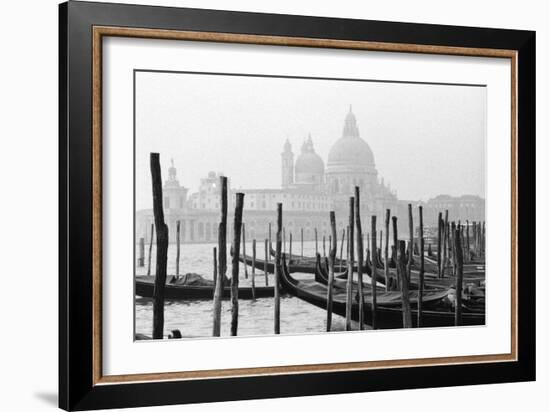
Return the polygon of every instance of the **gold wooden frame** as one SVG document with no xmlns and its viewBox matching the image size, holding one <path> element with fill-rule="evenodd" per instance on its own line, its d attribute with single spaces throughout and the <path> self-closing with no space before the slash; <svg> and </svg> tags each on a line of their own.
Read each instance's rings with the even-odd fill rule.
<svg viewBox="0 0 550 412">
<path fill-rule="evenodd" d="M 518 183 L 517 166 L 517 51 L 511 50 L 455 47 L 359 41 L 237 34 L 97 26 L 93 26 L 93 80 L 93 118 L 92 155 L 93 194 L 93 260 L 92 265 L 93 287 L 93 385 L 168 380 L 182 380 L 266 375 L 329 372 L 389 368 L 517 361 L 518 347 L 517 324 L 518 267 L 517 218 L 517 187 Z M 340 363 L 228 369 L 121 375 L 103 375 L 102 370 L 102 203 L 102 40 L 104 36 L 232 43 L 362 50 L 447 55 L 507 58 L 511 60 L 511 136 L 512 150 L 511 161 L 512 207 L 511 226 L 512 230 L 511 249 L 511 352 L 507 354 L 479 355 Z"/>
</svg>

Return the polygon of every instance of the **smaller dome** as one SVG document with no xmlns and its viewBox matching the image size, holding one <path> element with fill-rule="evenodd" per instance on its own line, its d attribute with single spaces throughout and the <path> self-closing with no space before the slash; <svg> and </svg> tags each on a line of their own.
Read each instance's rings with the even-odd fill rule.
<svg viewBox="0 0 550 412">
<path fill-rule="evenodd" d="M 312 140 L 311 135 L 309 135 L 307 140 L 303 144 L 301 149 L 301 153 L 298 157 L 295 164 L 295 171 L 296 175 L 301 174 L 324 174 L 324 163 L 322 159 L 319 155 L 315 153 Z"/>
<path fill-rule="evenodd" d="M 300 155 L 296 161 L 295 168 L 295 173 L 298 174 L 304 173 L 319 174 L 324 174 L 324 163 L 320 156 L 314 153 L 312 154 L 304 154 Z"/>
</svg>

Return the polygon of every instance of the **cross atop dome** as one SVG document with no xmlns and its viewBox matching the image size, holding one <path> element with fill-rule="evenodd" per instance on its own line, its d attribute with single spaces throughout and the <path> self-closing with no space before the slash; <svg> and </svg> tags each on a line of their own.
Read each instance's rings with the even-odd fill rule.
<svg viewBox="0 0 550 412">
<path fill-rule="evenodd" d="M 343 137 L 359 137 L 359 130 L 357 126 L 357 123 L 356 118 L 353 112 L 352 111 L 352 106 L 350 103 L 349 111 L 346 117 L 343 132 Z"/>
</svg>

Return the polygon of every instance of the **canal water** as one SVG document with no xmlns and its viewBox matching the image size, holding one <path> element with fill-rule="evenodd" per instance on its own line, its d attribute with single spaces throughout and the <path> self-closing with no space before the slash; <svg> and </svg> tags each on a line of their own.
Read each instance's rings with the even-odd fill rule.
<svg viewBox="0 0 550 412">
<path fill-rule="evenodd" d="M 174 329 L 179 329 L 184 337 L 211 337 L 213 321 L 213 300 L 167 300 L 165 304 L 165 335 Z M 282 293 L 281 300 L 281 334 L 318 333 L 326 330 L 326 311 L 316 307 L 297 298 Z M 273 334 L 274 326 L 274 317 L 273 298 L 259 298 L 255 300 L 239 300 L 239 309 L 238 336 L 244 336 Z M 213 249 L 218 244 L 182 244 L 180 252 L 180 274 L 197 273 L 208 279 L 213 279 Z M 152 299 L 135 296 L 135 332 L 150 336 L 152 332 Z M 222 304 L 222 336 L 229 336 L 230 332 L 231 305 L 229 299 L 223 299 Z M 176 244 L 170 244 L 168 251 L 168 274 L 175 274 L 176 260 Z M 249 286 L 252 267 L 247 267 L 249 278 L 245 280 L 243 263 L 239 264 L 240 286 Z M 315 242 L 304 242 L 304 256 L 315 256 Z M 344 318 L 333 314 L 333 330 L 344 330 Z M 146 275 L 147 269 L 148 245 L 146 245 L 145 258 L 145 267 L 136 267 L 136 275 Z M 265 285 L 265 276 L 262 270 L 256 270 L 256 286 Z M 257 257 L 264 260 L 264 246 L 263 241 L 257 244 Z M 154 275 L 156 252 L 154 244 L 151 262 L 151 270 Z M 293 254 L 300 254 L 300 244 L 293 243 Z M 252 254 L 252 243 L 247 241 L 246 250 L 248 256 Z M 227 276 L 231 275 L 231 259 L 228 252 L 228 261 Z M 313 274 L 300 274 L 296 273 L 292 276 L 310 278 Z M 273 286 L 273 275 L 268 275 L 268 284 Z M 322 253 L 322 245 L 320 241 L 318 252 Z M 328 253 L 328 241 L 326 245 Z"/>
</svg>

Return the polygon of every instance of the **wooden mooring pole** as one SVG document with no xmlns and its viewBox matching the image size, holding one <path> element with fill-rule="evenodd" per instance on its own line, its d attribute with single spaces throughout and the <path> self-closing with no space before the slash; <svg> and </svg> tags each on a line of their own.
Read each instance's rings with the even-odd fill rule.
<svg viewBox="0 0 550 412">
<path fill-rule="evenodd" d="M 179 276 L 180 270 L 180 220 L 177 220 L 176 225 L 176 247 L 177 245 L 176 252 L 176 276 Z"/>
<path fill-rule="evenodd" d="M 476 246 L 477 256 L 480 257 L 481 257 L 481 222 L 478 221 L 477 224 L 477 231 L 476 235 L 477 239 L 477 248 Z"/>
<path fill-rule="evenodd" d="M 317 228 L 314 229 L 315 241 L 315 255 L 319 254 L 318 253 L 318 235 Z"/>
<path fill-rule="evenodd" d="M 456 283 L 455 313 L 455 326 L 459 326 L 462 325 L 462 294 L 463 272 L 463 257 L 461 243 L 461 237 L 459 231 L 455 232 L 456 255 L 457 270 Z"/>
<path fill-rule="evenodd" d="M 268 258 L 267 256 L 268 261 L 271 260 L 270 258 L 272 247 L 272 234 L 271 223 L 268 224 L 269 231 L 268 235 L 269 243 Z"/>
<path fill-rule="evenodd" d="M 337 250 L 336 242 L 334 242 L 331 247 L 329 254 L 329 275 L 327 289 L 327 312 L 326 331 L 329 332 L 331 331 L 332 320 L 333 302 L 333 293 L 334 271 L 335 262 Z M 336 240 L 336 233 L 335 212 L 331 210 L 330 215 L 330 221 L 332 237 Z"/>
<path fill-rule="evenodd" d="M 445 210 L 445 216 L 443 224 L 443 253 L 442 260 L 441 277 L 445 276 L 446 269 L 448 265 L 448 235 L 449 237 L 448 228 L 448 210 Z"/>
<path fill-rule="evenodd" d="M 224 285 L 226 280 L 227 260 L 227 209 L 228 205 L 227 194 L 227 177 L 223 176 L 220 176 L 220 205 L 221 209 L 220 214 L 220 221 L 218 229 L 218 271 L 214 296 L 214 310 L 213 333 L 215 337 L 220 336 L 221 330 L 221 300 L 222 298 Z"/>
<path fill-rule="evenodd" d="M 422 327 L 422 319 L 424 284 L 424 237 L 423 214 L 423 207 L 419 206 L 419 225 L 420 247 L 420 261 L 419 284 L 418 298 L 417 313 L 417 327 Z"/>
<path fill-rule="evenodd" d="M 474 255 L 475 256 L 477 257 L 478 256 L 477 245 L 477 226 L 476 221 L 473 221 L 472 224 L 472 247 Z"/>
<path fill-rule="evenodd" d="M 153 242 L 154 228 L 154 224 L 151 224 L 151 231 L 149 247 L 148 254 L 148 263 L 147 276 L 150 276 L 151 274 L 151 266 L 152 248 Z"/>
<path fill-rule="evenodd" d="M 288 262 L 289 266 L 292 258 L 292 244 L 293 240 L 292 233 L 291 231 L 289 234 L 289 251 Z"/>
<path fill-rule="evenodd" d="M 392 248 L 395 255 L 394 260 L 395 260 L 397 276 L 396 277 L 397 286 L 400 291 L 402 287 L 401 276 L 399 275 L 400 265 L 400 260 L 398 254 L 398 235 L 397 222 L 397 218 L 396 216 L 392 216 L 393 239 L 393 248 Z"/>
<path fill-rule="evenodd" d="M 406 250 L 405 241 L 400 241 L 399 244 L 400 255 L 399 258 L 399 268 L 398 273 L 401 278 L 401 286 L 403 319 L 403 328 L 412 328 L 412 315 L 409 297 L 409 284 L 406 273 Z"/>
<path fill-rule="evenodd" d="M 355 186 L 355 221 L 356 225 L 357 257 L 358 288 L 358 297 L 359 301 L 358 310 L 358 317 L 360 331 L 364 329 L 364 301 L 363 278 L 363 242 L 360 212 L 360 190 L 358 186 Z M 374 323 L 374 316 L 373 318 L 373 325 Z"/>
<path fill-rule="evenodd" d="M 158 153 L 150 153 L 150 165 L 152 180 L 153 204 L 153 209 L 156 231 L 157 246 L 156 249 L 156 271 L 153 296 L 153 339 L 163 339 L 164 317 L 164 300 L 167 271 L 168 234 L 168 228 L 164 220 L 163 201 L 162 182 L 160 162 Z"/>
<path fill-rule="evenodd" d="M 222 232 L 222 223 L 220 222 L 218 226 L 218 247 L 217 272 L 215 275 L 215 285 L 213 299 L 213 336 L 218 338 L 221 334 L 221 319 L 222 299 L 224 286 L 225 274 L 221 259 L 222 253 L 220 253 L 220 248 L 224 240 L 224 236 Z M 215 267 L 216 265 L 216 259 L 215 261 Z M 216 248 L 214 248 L 215 252 Z"/>
<path fill-rule="evenodd" d="M 451 231 L 451 223 L 450 220 L 447 224 L 446 232 L 447 234 L 447 267 L 451 269 L 451 275 L 453 274 L 452 270 L 453 248 L 453 235 Z"/>
<path fill-rule="evenodd" d="M 282 230 L 282 253 L 286 253 L 286 236 L 285 227 L 283 227 Z"/>
<path fill-rule="evenodd" d="M 443 231 L 442 224 L 442 214 L 443 213 L 439 212 L 438 217 L 438 243 L 437 256 L 438 278 L 441 278 L 442 270 L 442 264 L 441 260 L 442 256 L 441 252 L 442 246 L 442 229 Z"/>
<path fill-rule="evenodd" d="M 407 271 L 407 277 L 408 281 L 410 281 L 413 262 L 413 258 L 414 250 L 413 246 L 414 238 L 413 219 L 412 204 L 408 203 L 408 214 L 409 236 L 408 254 Z"/>
<path fill-rule="evenodd" d="M 282 221 L 282 203 L 277 203 L 277 224 L 276 245 L 276 249 L 274 284 L 274 334 L 280 334 L 280 271 L 282 270 L 281 265 L 281 251 Z"/>
<path fill-rule="evenodd" d="M 451 260 L 452 266 L 452 276 L 456 276 L 457 272 L 456 257 L 456 243 L 455 239 L 456 225 L 454 221 L 451 224 L 451 235 L 450 240 L 451 238 L 451 242 L 452 262 Z"/>
<path fill-rule="evenodd" d="M 371 304 L 372 314 L 372 328 L 377 330 L 377 279 L 377 269 L 375 260 L 373 255 L 372 261 L 371 286 L 372 300 Z M 371 237 L 371 248 L 376 255 L 377 245 L 377 239 L 376 235 L 377 231 L 376 226 L 376 215 L 371 215 L 371 233 L 373 234 Z"/>
<path fill-rule="evenodd" d="M 142 236 L 139 240 L 139 250 L 138 267 L 144 267 L 145 262 L 145 256 L 144 258 L 145 252 L 145 244 L 144 239 Z"/>
<path fill-rule="evenodd" d="M 485 255 L 486 251 L 486 222 L 484 221 L 482 222 L 481 235 L 481 254 L 484 255 Z"/>
<path fill-rule="evenodd" d="M 265 249 L 264 269 L 265 281 L 265 286 L 268 286 L 268 257 L 269 253 L 268 248 L 268 239 L 265 239 L 264 243 Z"/>
<path fill-rule="evenodd" d="M 465 259 L 468 263 L 471 259 L 470 258 L 470 235 L 469 222 L 470 221 L 466 220 L 466 254 Z"/>
<path fill-rule="evenodd" d="M 352 330 L 352 306 L 353 302 L 352 298 L 353 286 L 353 268 L 354 254 L 353 240 L 354 234 L 354 198 L 350 196 L 349 203 L 349 227 L 348 250 L 348 272 L 346 290 L 346 331 Z"/>
<path fill-rule="evenodd" d="M 233 230 L 234 230 L 233 239 L 232 271 L 231 284 L 231 301 L 232 305 L 231 312 L 231 336 L 237 336 L 238 326 L 239 300 L 238 302 L 239 271 L 240 244 L 241 240 L 242 219 L 244 200 L 244 193 L 236 193 L 236 202 L 235 206 Z"/>
<path fill-rule="evenodd" d="M 343 267 L 343 249 L 345 240 L 346 230 L 347 229 L 342 229 L 342 238 L 340 246 L 340 264 L 339 271 L 341 274 Z"/>
<path fill-rule="evenodd" d="M 326 257 L 326 238 L 324 234 L 323 237 L 323 257 Z"/>
<path fill-rule="evenodd" d="M 246 232 L 245 223 L 242 223 L 242 244 L 243 256 L 243 260 L 244 264 L 243 265 L 244 269 L 244 273 L 245 279 L 248 279 L 248 271 L 246 261 Z"/>
<path fill-rule="evenodd" d="M 464 261 L 466 254 L 467 256 L 466 245 L 464 230 L 464 226 L 463 225 L 459 225 L 460 227 L 461 242 L 462 248 L 462 253 L 463 259 Z"/>
<path fill-rule="evenodd" d="M 256 256 L 256 239 L 253 239 L 252 244 L 252 261 L 251 278 L 252 298 L 256 300 L 255 287 L 255 276 Z"/>
<path fill-rule="evenodd" d="M 384 269 L 385 283 L 385 287 L 386 291 L 389 291 L 389 255 L 388 256 L 389 250 L 389 231 L 390 213 L 390 209 L 386 209 L 385 224 L 385 234 L 384 259 Z"/>
<path fill-rule="evenodd" d="M 220 179 L 221 195 L 220 203 L 221 207 L 221 211 L 219 233 L 221 233 L 221 237 L 218 237 L 218 267 L 222 274 L 223 283 L 227 280 L 226 276 L 227 266 L 227 226 L 228 204 L 228 198 L 227 177 L 221 175 Z"/>
<path fill-rule="evenodd" d="M 217 282 L 217 271 L 218 273 L 217 266 L 217 248 L 215 247 L 213 247 L 213 297 L 215 294 Z"/>
</svg>

